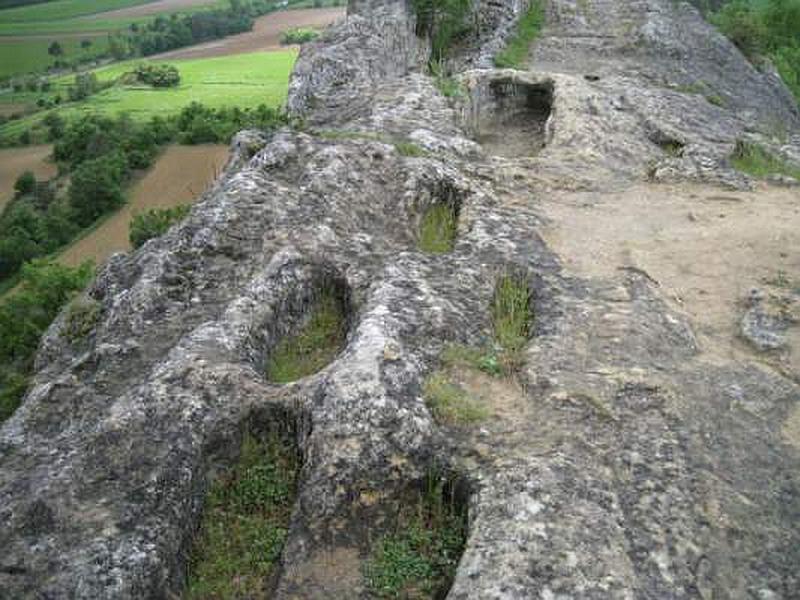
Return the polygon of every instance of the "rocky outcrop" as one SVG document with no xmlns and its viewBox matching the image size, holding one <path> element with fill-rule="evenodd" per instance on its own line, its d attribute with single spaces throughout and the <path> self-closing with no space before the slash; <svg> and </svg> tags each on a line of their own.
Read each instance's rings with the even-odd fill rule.
<svg viewBox="0 0 800 600">
<path fill-rule="evenodd" d="M 88 338 L 72 340 L 62 334 L 62 319 L 53 324 L 39 352 L 35 382 L 19 410 L 0 430 L 0 596 L 11 598 L 169 598 L 182 592 L 188 552 L 213 472 L 234 460 L 246 425 L 282 422 L 294 434 L 303 457 L 296 506 L 272 593 L 275 598 L 355 598 L 367 595 L 358 570 L 370 540 L 386 528 L 390 514 L 433 464 L 463 478 L 469 509 L 469 539 L 448 598 L 793 598 L 800 587 L 800 442 L 783 428 L 800 404 L 797 374 L 781 374 L 755 361 L 709 360 L 698 345 L 690 321 L 667 305 L 650 278 L 632 270 L 615 282 L 570 278 L 540 236 L 537 200 L 553 188 L 601 191 L 644 179 L 700 179 L 737 187 L 749 184 L 726 163 L 737 139 L 745 134 L 769 141 L 777 122 L 788 133 L 787 156 L 797 151 L 798 119 L 795 106 L 775 76 L 757 72 L 687 4 L 665 0 L 551 0 L 547 26 L 524 71 L 493 70 L 487 62 L 497 36 L 486 28 L 453 59 L 462 94 L 445 99 L 425 72 L 427 44 L 415 36 L 414 19 L 404 2 L 353 2 L 348 19 L 302 50 L 290 87 L 289 105 L 306 129 L 238 137 L 228 169 L 181 226 L 106 265 L 87 293 L 102 306 L 100 320 Z M 422 399 L 422 382 L 447 342 L 482 345 L 490 338 L 490 305 L 497 276 L 510 270 L 524 275 L 533 291 L 535 323 L 517 383 L 496 396 L 496 419 L 470 432 L 437 426 Z M 305 322 L 315 290 L 333 280 L 347 299 L 347 342 L 336 360 L 316 374 L 286 386 L 266 381 L 263 363 L 280 339 Z M 458 236 L 452 253 L 431 256 L 416 249 L 419 221 L 428 206 L 443 201 L 458 203 Z M 524 5 L 502 1 L 478 14 L 504 32 Z M 722 106 L 687 86 L 702 83 L 724 100 Z M 427 153 L 410 157 L 397 144 L 411 141 Z"/>
</svg>

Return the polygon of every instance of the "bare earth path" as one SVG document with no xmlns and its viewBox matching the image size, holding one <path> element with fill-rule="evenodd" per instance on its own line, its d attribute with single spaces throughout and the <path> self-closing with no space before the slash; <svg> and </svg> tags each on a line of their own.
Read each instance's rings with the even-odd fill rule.
<svg viewBox="0 0 800 600">
<path fill-rule="evenodd" d="M 170 146 L 147 173 L 131 189 L 128 203 L 96 229 L 64 251 L 59 258 L 60 263 L 75 266 L 90 258 L 99 265 L 114 253 L 129 250 L 129 225 L 134 215 L 152 208 L 162 208 L 191 203 L 197 200 L 202 191 L 214 180 L 223 167 L 228 155 L 228 147 L 224 145 L 200 145 L 196 146 Z"/>
<path fill-rule="evenodd" d="M 784 279 L 789 284 L 800 285 L 800 257 L 796 251 L 800 246 L 800 194 L 797 190 L 763 185 L 751 192 L 738 192 L 700 185 L 642 185 L 622 191 L 603 194 L 556 192 L 543 203 L 542 208 L 549 221 L 543 232 L 546 240 L 562 257 L 565 268 L 575 275 L 593 278 L 619 278 L 631 270 L 643 272 L 654 280 L 674 307 L 690 316 L 706 353 L 732 360 L 744 348 L 737 336 L 742 301 L 750 289 L 769 287 L 768 282 Z M 795 346 L 791 360 L 793 372 L 800 375 L 800 346 Z"/>
<path fill-rule="evenodd" d="M 30 170 L 40 179 L 47 179 L 55 176 L 57 169 L 55 164 L 46 161 L 52 151 L 52 145 L 40 145 L 21 148 L 0 149 L 0 212 L 4 209 L 6 204 L 12 199 L 14 191 L 14 184 L 17 178 L 25 171 Z"/>
<path fill-rule="evenodd" d="M 187 47 L 153 56 L 152 59 L 175 59 L 212 57 L 267 50 L 281 49 L 280 34 L 289 27 L 309 27 L 322 28 L 345 16 L 344 6 L 336 8 L 291 10 L 274 13 L 258 18 L 252 31 L 199 45 Z"/>
</svg>

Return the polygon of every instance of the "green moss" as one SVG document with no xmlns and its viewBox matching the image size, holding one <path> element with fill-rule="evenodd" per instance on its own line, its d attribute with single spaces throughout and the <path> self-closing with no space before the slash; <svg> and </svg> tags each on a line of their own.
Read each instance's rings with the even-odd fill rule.
<svg viewBox="0 0 800 600">
<path fill-rule="evenodd" d="M 418 244 L 420 249 L 429 253 L 445 253 L 453 250 L 457 232 L 457 223 L 458 219 L 455 207 L 445 203 L 436 203 L 427 210 L 422 219 Z"/>
<path fill-rule="evenodd" d="M 544 0 L 532 0 L 527 10 L 516 23 L 514 31 L 505 48 L 494 57 L 494 62 L 497 67 L 504 68 L 518 68 L 522 66 L 528 55 L 532 43 L 538 38 L 545 21 Z"/>
<path fill-rule="evenodd" d="M 490 416 L 490 412 L 484 404 L 471 397 L 467 392 L 457 385 L 453 384 L 444 372 L 434 372 L 425 382 L 423 391 L 426 402 L 432 413 L 438 422 L 453 426 L 468 426 L 485 420 Z"/>
<path fill-rule="evenodd" d="M 244 437 L 239 464 L 230 472 L 224 475 L 210 489 L 198 538 L 190 559 L 188 585 L 186 596 L 187 600 L 262 597 L 265 580 L 279 556 L 285 540 L 295 489 L 296 458 L 276 436 L 261 443 L 249 435 Z"/>
<path fill-rule="evenodd" d="M 273 351 L 266 368 L 268 378 L 277 383 L 288 383 L 315 373 L 333 360 L 341 349 L 345 339 L 345 315 L 343 301 L 331 290 L 327 289 L 322 292 L 313 305 L 310 319 L 300 332 L 295 335 L 284 338 Z"/>
<path fill-rule="evenodd" d="M 738 170 L 755 177 L 762 178 L 772 174 L 776 174 L 790 176 L 796 179 L 800 179 L 800 168 L 794 167 L 774 156 L 761 146 L 746 142 L 739 141 L 736 145 L 731 161 L 734 167 Z"/>
<path fill-rule="evenodd" d="M 463 551 L 466 538 L 466 511 L 457 506 L 451 497 L 446 497 L 445 481 L 430 476 L 426 484 L 426 490 L 420 494 L 418 502 L 401 504 L 394 532 L 381 538 L 374 546 L 370 557 L 362 570 L 369 592 L 377 598 L 417 600 L 443 598 L 452 583 L 458 561 Z"/>
</svg>

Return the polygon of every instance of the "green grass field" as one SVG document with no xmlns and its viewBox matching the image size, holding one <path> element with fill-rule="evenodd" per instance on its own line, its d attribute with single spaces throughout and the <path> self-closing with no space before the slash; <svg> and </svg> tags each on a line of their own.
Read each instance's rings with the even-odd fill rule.
<svg viewBox="0 0 800 600">
<path fill-rule="evenodd" d="M 48 48 L 53 41 L 58 41 L 66 53 L 61 57 L 66 60 L 71 60 L 81 57 L 93 57 L 107 50 L 108 44 L 107 38 L 103 36 L 87 37 L 93 43 L 86 51 L 80 47 L 81 37 L 63 37 L 55 36 L 47 39 L 36 38 L 12 41 L 5 41 L 0 36 L 0 77 L 9 76 L 17 74 L 43 70 L 52 65 L 55 59 L 48 54 Z"/>
<path fill-rule="evenodd" d="M 56 0 L 58 1 L 0 10 L 0 21 L 4 23 L 24 23 L 62 20 L 140 5 L 149 3 L 155 0 Z"/>
<path fill-rule="evenodd" d="M 179 69 L 182 83 L 176 88 L 158 89 L 142 86 L 115 86 L 99 93 L 80 103 L 67 104 L 55 109 L 66 118 L 94 112 L 106 114 L 128 113 L 135 119 L 144 120 L 156 115 L 165 116 L 176 113 L 194 100 L 211 107 L 236 106 L 243 108 L 253 107 L 263 103 L 270 106 L 279 106 L 285 102 L 289 76 L 297 55 L 296 49 L 273 52 L 260 52 L 220 57 L 169 62 Z M 0 127 L 0 139 L 13 138 L 40 121 L 50 111 L 43 111 Z M 96 70 L 100 81 L 111 81 L 143 61 L 127 61 Z M 56 79 L 52 93 L 61 93 L 65 96 L 65 89 L 73 80 L 72 75 Z M 23 101 L 32 95 L 10 95 L 6 98 L 0 97 L 0 101 Z"/>
</svg>

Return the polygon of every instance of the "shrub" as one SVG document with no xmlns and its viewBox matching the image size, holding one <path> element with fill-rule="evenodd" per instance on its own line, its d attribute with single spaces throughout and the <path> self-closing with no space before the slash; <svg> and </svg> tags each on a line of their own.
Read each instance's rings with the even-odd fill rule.
<svg viewBox="0 0 800 600">
<path fill-rule="evenodd" d="M 179 85 L 180 81 L 180 75 L 178 70 L 175 66 L 166 64 L 161 65 L 141 64 L 134 69 L 133 74 L 137 81 L 154 87 L 161 88 L 174 87 Z"/>
<path fill-rule="evenodd" d="M 34 175 L 31 171 L 24 171 L 17 179 L 14 185 L 15 194 L 19 197 L 33 193 L 36 188 L 36 179 Z"/>
<path fill-rule="evenodd" d="M 129 238 L 133 248 L 138 248 L 147 241 L 163 234 L 174 224 L 185 218 L 191 207 L 184 205 L 171 208 L 159 209 L 152 209 L 144 213 L 135 215 L 132 220 L 130 226 Z"/>
<path fill-rule="evenodd" d="M 36 261 L 23 266 L 19 289 L 0 303 L 0 421 L 9 417 L 16 409 L 27 387 L 27 378 L 32 367 L 32 360 L 41 336 L 67 301 L 87 284 L 93 273 L 93 266 L 86 262 L 78 268 L 71 268 L 49 262 Z"/>
<path fill-rule="evenodd" d="M 280 42 L 283 45 L 298 44 L 304 44 L 315 40 L 319 37 L 320 32 L 312 28 L 297 27 L 288 29 L 282 32 L 280 36 Z"/>
</svg>

